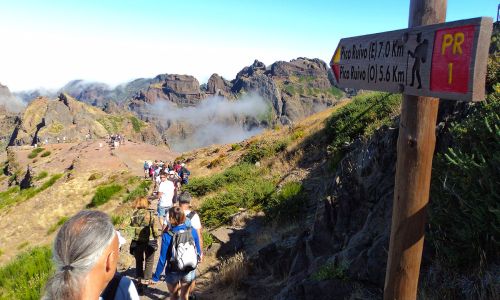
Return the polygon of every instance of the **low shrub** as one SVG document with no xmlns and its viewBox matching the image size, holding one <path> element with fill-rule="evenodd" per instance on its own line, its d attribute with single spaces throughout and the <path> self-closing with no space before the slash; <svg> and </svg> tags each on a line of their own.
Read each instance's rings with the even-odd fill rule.
<svg viewBox="0 0 500 300">
<path fill-rule="evenodd" d="M 457 270 L 472 270 L 480 272 L 490 263 L 498 260 L 500 252 L 500 194 L 498 188 L 500 181 L 500 92 L 490 95 L 487 102 L 476 104 L 468 115 L 462 122 L 453 124 L 450 130 L 453 141 L 452 146 L 444 153 L 436 156 L 433 163 L 433 173 L 431 185 L 430 218 L 430 231 L 429 238 L 435 248 L 437 257 L 443 266 Z"/>
<path fill-rule="evenodd" d="M 203 240 L 204 248 L 207 249 L 212 245 L 214 241 L 213 237 L 210 233 L 206 231 L 202 231 L 202 236 Z"/>
<path fill-rule="evenodd" d="M 111 216 L 112 224 L 115 226 L 121 225 L 125 221 L 126 217 L 127 216 L 121 215 L 113 215 Z"/>
<path fill-rule="evenodd" d="M 236 151 L 242 148 L 243 147 L 239 144 L 232 144 L 231 147 L 231 151 Z"/>
<path fill-rule="evenodd" d="M 314 280 L 319 281 L 334 279 L 348 280 L 347 272 L 349 265 L 346 261 L 342 261 L 339 263 L 328 263 L 321 266 L 316 272 L 312 274 L 311 278 Z"/>
<path fill-rule="evenodd" d="M 40 156 L 42 157 L 46 157 L 50 155 L 51 153 L 51 151 L 47 151 L 43 152 Z"/>
<path fill-rule="evenodd" d="M 232 216 L 239 211 L 239 208 L 254 208 L 259 209 L 265 206 L 267 199 L 272 196 L 275 190 L 275 185 L 274 181 L 266 178 L 260 174 L 257 176 L 251 177 L 241 181 L 228 184 L 224 186 L 225 191 L 220 192 L 204 201 L 200 208 L 200 214 L 202 218 L 203 224 L 209 227 L 215 227 L 230 221 Z"/>
<path fill-rule="evenodd" d="M 305 198 L 302 185 L 300 182 L 288 182 L 277 192 L 272 195 L 272 197 L 269 197 L 264 209 L 266 213 L 266 217 L 270 220 L 285 221 L 295 221 L 299 218 L 301 210 L 304 206 Z"/>
<path fill-rule="evenodd" d="M 0 299 L 40 299 L 42 295 L 44 287 L 48 279 L 54 273 L 54 268 L 51 259 L 52 254 L 49 247 L 37 247 L 19 255 L 8 264 L 0 268 Z"/>
<path fill-rule="evenodd" d="M 207 168 L 211 169 L 216 167 L 220 165 L 224 162 L 225 156 L 226 155 L 221 154 L 215 159 L 210 162 L 207 166 Z"/>
<path fill-rule="evenodd" d="M 194 196 L 202 196 L 214 191 L 220 188 L 225 185 L 235 182 L 243 181 L 250 177 L 257 176 L 258 170 L 254 165 L 247 163 L 240 163 L 225 170 L 224 172 L 216 174 L 212 176 L 204 177 L 196 177 L 191 179 L 188 185 L 184 185 L 183 189 L 188 191 Z"/>
<path fill-rule="evenodd" d="M 242 156 L 240 160 L 247 163 L 254 164 L 264 158 L 270 157 L 280 152 L 284 151 L 290 142 L 290 138 L 283 138 L 285 139 L 278 140 L 270 143 L 262 142 L 252 143 L 247 149 L 246 153 Z"/>
<path fill-rule="evenodd" d="M 112 197 L 114 195 L 121 191 L 124 188 L 120 185 L 116 184 L 109 184 L 111 185 L 106 185 L 98 187 L 91 201 L 87 206 L 87 208 L 90 208 L 97 207 L 108 202 Z"/>
<path fill-rule="evenodd" d="M 101 173 L 94 173 L 90 175 L 88 179 L 88 181 L 91 181 L 99 179 L 103 177 L 103 174 Z"/>
<path fill-rule="evenodd" d="M 137 199 L 138 198 L 147 196 L 152 183 L 150 180 L 142 180 L 138 186 L 133 190 L 129 193 L 125 199 L 125 203 L 126 202 Z"/>
<path fill-rule="evenodd" d="M 28 156 L 28 158 L 33 159 L 40 153 L 44 151 L 46 149 L 42 148 L 36 148 L 32 150 Z"/>
</svg>

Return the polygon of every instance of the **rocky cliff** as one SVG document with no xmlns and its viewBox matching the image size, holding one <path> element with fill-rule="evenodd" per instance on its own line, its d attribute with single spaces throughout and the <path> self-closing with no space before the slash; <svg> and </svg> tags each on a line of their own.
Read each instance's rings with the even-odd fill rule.
<svg viewBox="0 0 500 300">
<path fill-rule="evenodd" d="M 51 99 L 44 97 L 37 98 L 31 102 L 24 112 L 22 116 L 16 119 L 15 126 L 10 137 L 9 145 L 32 145 L 36 143 L 75 142 L 83 141 L 87 139 L 105 137 L 110 134 L 122 134 L 131 140 L 145 141 L 152 144 L 161 144 L 164 140 L 157 131 L 155 127 L 139 120 L 130 114 L 121 114 L 119 115 L 109 114 L 97 108 L 78 101 L 66 94 L 60 94 L 58 99 Z"/>
<path fill-rule="evenodd" d="M 0 84 L 0 152 L 3 152 L 8 143 L 10 136 L 12 132 L 12 128 L 15 126 L 16 118 L 19 118 L 20 112 L 24 107 L 23 103 L 14 96 L 10 91 L 7 86 Z"/>
<path fill-rule="evenodd" d="M 267 66 L 255 59 L 252 65 L 245 67 L 230 81 L 216 74 L 212 75 L 206 84 L 200 85 L 197 79 L 190 75 L 162 74 L 152 78 L 141 78 L 113 88 L 101 83 L 76 80 L 70 82 L 59 90 L 58 94 L 66 94 L 80 101 L 102 109 L 108 113 L 121 113 L 128 111 L 136 115 L 143 121 L 154 124 L 173 144 L 184 144 L 191 143 L 189 140 L 200 134 L 196 124 L 169 116 L 177 109 L 200 107 L 204 100 L 222 97 L 230 102 L 240 100 L 246 95 L 257 95 L 264 100 L 270 111 L 257 117 L 246 113 L 238 114 L 216 121 L 216 126 L 220 129 L 231 127 L 233 132 L 240 131 L 239 140 L 247 137 L 252 130 L 268 128 L 278 124 L 290 124 L 336 103 L 344 94 L 331 85 L 329 78 L 329 70 L 326 63 L 318 59 L 299 58 L 288 62 L 280 61 Z M 33 91 L 18 94 L 26 98 L 44 93 Z M 190 148 L 210 144 L 210 143 L 195 144 Z M 213 141 L 214 142 L 235 142 L 229 140 Z M 55 98 L 51 92 L 47 98 Z"/>
</svg>

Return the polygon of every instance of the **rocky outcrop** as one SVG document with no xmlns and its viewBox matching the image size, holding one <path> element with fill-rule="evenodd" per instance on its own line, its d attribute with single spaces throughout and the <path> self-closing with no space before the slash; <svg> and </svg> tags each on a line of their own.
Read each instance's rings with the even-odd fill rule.
<svg viewBox="0 0 500 300">
<path fill-rule="evenodd" d="M 77 142 L 92 138 L 101 138 L 105 137 L 109 134 L 124 134 L 128 139 L 148 142 L 152 144 L 163 144 L 164 140 L 154 127 L 144 122 L 138 120 L 132 115 L 126 115 L 122 114 L 118 115 L 108 114 L 97 108 L 76 100 L 67 94 L 62 93 L 56 100 L 40 97 L 31 102 L 24 112 L 23 116 L 17 119 L 16 125 L 10 137 L 9 145 L 29 145 L 62 142 Z"/>
<path fill-rule="evenodd" d="M 215 74 L 212 74 L 207 83 L 207 91 L 206 89 L 207 94 L 222 96 L 228 98 L 232 98 L 233 96 L 231 92 L 231 90 L 232 84 L 227 80 L 217 74 L 213 73 Z"/>
<path fill-rule="evenodd" d="M 337 102 L 342 95 L 342 93 L 333 87 L 328 77 L 328 68 L 325 62 L 318 59 L 299 58 L 288 62 L 279 61 L 273 64 L 268 68 L 261 62 L 256 60 L 252 65 L 243 69 L 237 74 L 236 79 L 232 81 L 232 92 L 236 94 L 243 92 L 255 91 L 270 102 L 272 104 L 277 120 L 283 124 L 288 124 L 319 111 Z"/>
</svg>

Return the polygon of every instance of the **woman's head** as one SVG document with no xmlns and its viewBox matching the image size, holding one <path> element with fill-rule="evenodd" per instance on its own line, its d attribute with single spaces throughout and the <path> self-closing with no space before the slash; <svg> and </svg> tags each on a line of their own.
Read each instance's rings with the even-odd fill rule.
<svg viewBox="0 0 500 300">
<path fill-rule="evenodd" d="M 174 226 L 184 223 L 185 219 L 186 219 L 185 215 L 183 211 L 180 207 L 171 207 L 169 210 L 169 222 Z"/>
<path fill-rule="evenodd" d="M 118 258 L 118 239 L 114 228 L 108 215 L 99 211 L 93 211 L 85 210 L 80 212 L 68 220 L 60 229 L 55 239 L 53 249 L 53 259 L 56 269 L 55 273 L 46 286 L 45 299 L 78 299 L 82 293 L 86 277 L 92 270 L 98 261 L 104 264 L 98 280 L 108 281 L 111 279 L 110 274 L 115 272 Z M 106 282 L 93 282 L 92 284 L 100 285 L 108 283 Z"/>
<path fill-rule="evenodd" d="M 133 202 L 133 208 L 136 209 L 147 208 L 149 207 L 149 203 L 147 199 L 148 198 L 142 197 L 137 199 Z"/>
</svg>

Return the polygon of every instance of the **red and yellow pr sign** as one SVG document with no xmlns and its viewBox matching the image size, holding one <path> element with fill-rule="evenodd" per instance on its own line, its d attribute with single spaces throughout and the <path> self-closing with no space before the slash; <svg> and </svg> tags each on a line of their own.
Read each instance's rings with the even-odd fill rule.
<svg viewBox="0 0 500 300">
<path fill-rule="evenodd" d="M 438 92 L 446 92 L 467 93 L 469 89 L 469 78 L 471 57 L 474 40 L 475 26 L 462 26 L 458 27 L 438 30 L 436 32 L 433 50 L 432 59 L 430 85 L 430 90 Z"/>
</svg>

